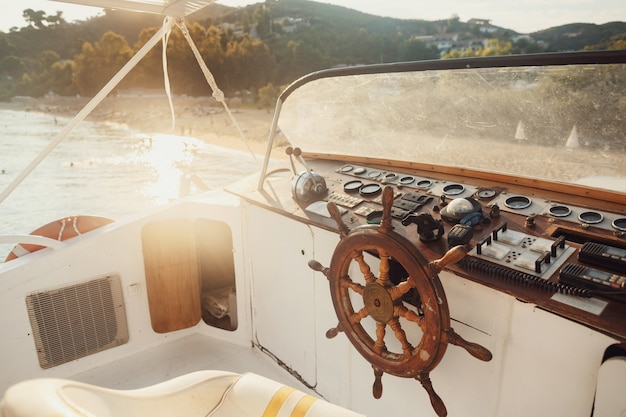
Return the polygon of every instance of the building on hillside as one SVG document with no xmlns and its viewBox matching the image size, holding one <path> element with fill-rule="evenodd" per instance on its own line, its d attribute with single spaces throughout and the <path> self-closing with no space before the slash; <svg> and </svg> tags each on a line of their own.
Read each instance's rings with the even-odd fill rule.
<svg viewBox="0 0 626 417">
<path fill-rule="evenodd" d="M 438 34 L 422 36 L 413 36 L 412 39 L 417 40 L 422 42 L 428 46 L 435 46 L 439 50 L 440 54 L 444 54 L 454 47 L 452 46 L 459 41 L 459 33 L 438 33 Z"/>
<path fill-rule="evenodd" d="M 440 55 L 444 55 L 454 49 L 457 50 L 462 51 L 470 49 L 476 51 L 486 46 L 489 39 L 487 38 L 483 38 L 461 39 L 460 33 L 445 33 L 443 34 L 439 34 L 423 36 L 415 36 L 411 39 L 421 41 L 428 46 L 434 46 L 439 50 Z"/>
<path fill-rule="evenodd" d="M 490 19 L 481 19 L 473 18 L 468 20 L 468 25 L 473 26 L 478 26 L 481 33 L 487 33 L 491 34 L 496 32 L 500 29 L 497 27 L 492 25 Z"/>
</svg>

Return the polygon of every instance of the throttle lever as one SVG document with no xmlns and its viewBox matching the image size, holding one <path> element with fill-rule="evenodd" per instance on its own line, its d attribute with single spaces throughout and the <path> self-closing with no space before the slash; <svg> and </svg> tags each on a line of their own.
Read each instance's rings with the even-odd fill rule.
<svg viewBox="0 0 626 417">
<path fill-rule="evenodd" d="M 321 199 L 327 191 L 326 183 L 324 179 L 320 174 L 312 172 L 306 164 L 303 157 L 302 158 L 300 148 L 286 147 L 285 152 L 289 157 L 294 175 L 292 182 L 292 195 L 297 202 L 301 204 Z M 297 158 L 305 168 L 305 171 L 299 174 L 297 173 L 293 159 L 293 156 Z"/>
<path fill-rule="evenodd" d="M 297 175 L 297 173 L 293 159 L 292 154 L 293 156 L 294 151 L 292 147 L 290 146 L 285 149 L 286 156 L 287 154 L 289 157 L 289 159 L 294 175 Z"/>
<path fill-rule="evenodd" d="M 302 156 L 302 152 L 300 148 L 297 147 L 293 149 L 293 156 L 295 156 L 300 162 L 303 166 L 314 184 L 314 188 L 316 192 L 321 193 L 325 187 L 326 186 L 322 184 L 317 182 L 315 177 Z"/>
<path fill-rule="evenodd" d="M 407 226 L 413 223 L 417 225 L 417 232 L 421 241 L 426 242 L 431 242 L 436 240 L 443 236 L 444 232 L 443 222 L 434 218 L 430 213 L 410 213 L 402 219 L 401 223 L 405 226 Z"/>
</svg>

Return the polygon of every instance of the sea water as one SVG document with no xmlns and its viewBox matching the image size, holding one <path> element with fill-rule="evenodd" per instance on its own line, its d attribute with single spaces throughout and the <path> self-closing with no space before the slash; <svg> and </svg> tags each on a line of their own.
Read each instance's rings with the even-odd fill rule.
<svg viewBox="0 0 626 417">
<path fill-rule="evenodd" d="M 4 201 L 0 201 L 0 235 L 26 234 L 54 220 L 74 215 L 94 215 L 117 219 L 135 212 L 164 205 L 180 197 L 186 179 L 193 178 L 196 184 L 200 181 L 209 189 L 221 188 L 258 170 L 260 164 L 248 153 L 209 144 L 193 137 L 134 131 L 123 125 L 97 122 L 81 122 L 35 169 Z M 0 110 L 0 192 L 4 191 L 15 179 L 57 136 L 70 120 L 44 113 L 4 110 Z M 0 244 L 0 263 L 14 245 Z M 191 186 L 192 192 L 199 189 Z"/>
</svg>

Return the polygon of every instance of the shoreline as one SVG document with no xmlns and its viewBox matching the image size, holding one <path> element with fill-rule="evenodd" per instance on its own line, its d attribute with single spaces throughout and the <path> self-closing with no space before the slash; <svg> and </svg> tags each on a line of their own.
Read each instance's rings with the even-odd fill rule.
<svg viewBox="0 0 626 417">
<path fill-rule="evenodd" d="M 192 136 L 210 144 L 257 154 L 261 156 L 265 154 L 273 115 L 271 111 L 246 107 L 237 104 L 237 100 L 231 100 L 230 112 L 246 138 L 245 142 L 221 103 L 216 102 L 212 97 L 198 97 L 172 96 L 175 119 L 175 126 L 172 130 L 172 117 L 169 103 L 165 94 L 159 94 L 122 94 L 106 97 L 85 120 L 96 122 L 107 122 L 118 123 L 146 134 L 172 134 L 182 136 Z M 39 98 L 18 98 L 10 102 L 0 102 L 0 109 L 31 112 L 37 112 L 54 116 L 73 118 L 91 99 L 82 97 L 63 97 L 56 96 Z"/>
</svg>

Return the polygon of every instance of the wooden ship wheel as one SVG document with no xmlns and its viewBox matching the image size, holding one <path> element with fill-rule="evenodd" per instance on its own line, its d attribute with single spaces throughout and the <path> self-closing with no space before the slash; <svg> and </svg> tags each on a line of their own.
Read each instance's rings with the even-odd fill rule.
<svg viewBox="0 0 626 417">
<path fill-rule="evenodd" d="M 373 367 L 375 378 L 373 386 L 373 396 L 379 399 L 382 395 L 382 374 L 386 373 L 400 377 L 416 378 L 428 393 L 432 405 L 438 416 L 447 416 L 446 406 L 433 388 L 429 374 L 440 362 L 449 343 L 463 347 L 473 356 L 484 361 L 489 361 L 492 356 L 490 351 L 480 345 L 468 342 L 460 337 L 451 327 L 448 305 L 442 285 L 437 274 L 448 264 L 456 262 L 465 256 L 466 250 L 461 246 L 454 247 L 440 259 L 429 263 L 413 243 L 392 229 L 391 210 L 393 202 L 393 189 L 387 186 L 383 193 L 383 213 L 381 225 L 361 225 L 350 232 L 334 203 L 328 203 L 328 209 L 338 226 L 341 239 L 334 251 L 329 269 L 314 260 L 308 262 L 311 268 L 323 273 L 328 279 L 334 308 L 339 322 L 338 326 L 329 330 L 326 335 L 330 338 L 341 332 L 345 333 L 354 347 Z M 396 285 L 390 280 L 390 263 L 399 263 L 409 276 Z M 417 291 L 420 304 L 417 308 L 408 308 L 402 299 L 412 288 Z M 358 267 L 363 279 L 352 279 L 348 273 L 353 260 Z M 418 325 L 419 331 L 411 330 L 413 338 L 418 334 L 419 341 L 410 340 L 404 327 Z M 370 262 L 378 260 L 378 277 L 372 270 L 366 258 L 370 254 Z"/>
</svg>

